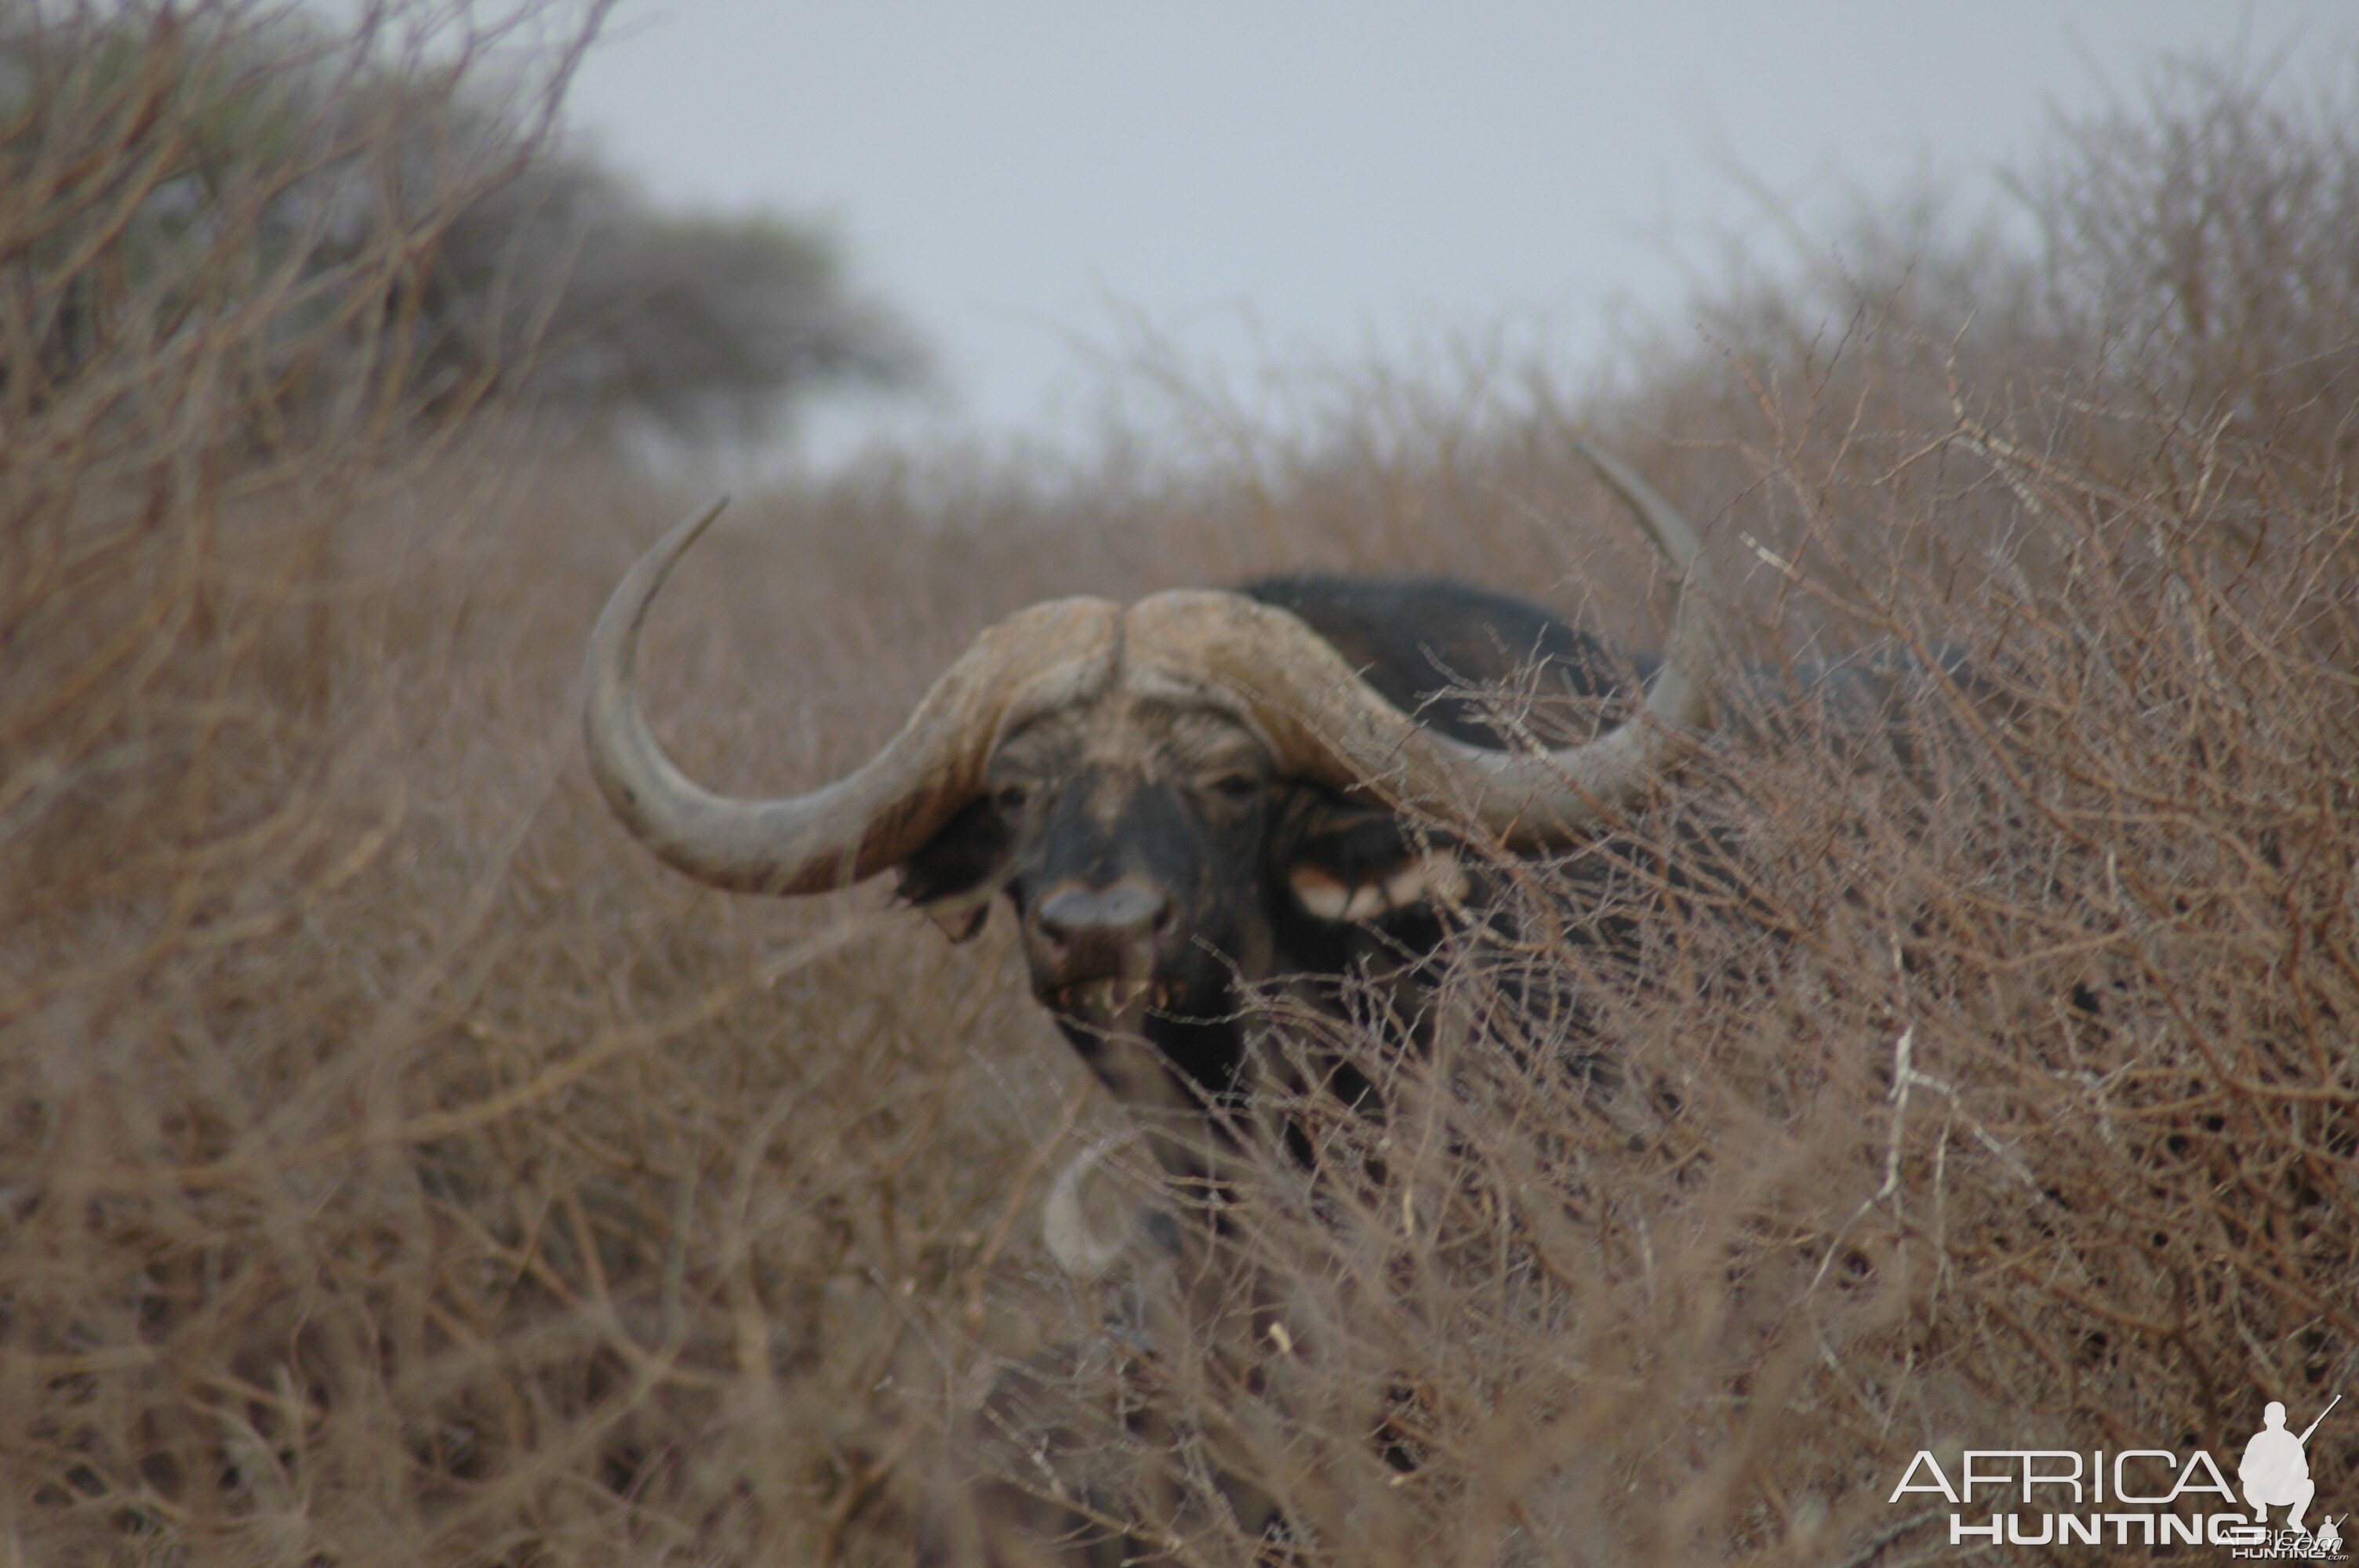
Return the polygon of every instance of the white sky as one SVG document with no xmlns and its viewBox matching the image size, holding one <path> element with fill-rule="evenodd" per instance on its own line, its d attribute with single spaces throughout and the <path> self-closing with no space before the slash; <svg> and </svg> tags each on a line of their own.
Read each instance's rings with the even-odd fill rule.
<svg viewBox="0 0 2359 1568">
<path fill-rule="evenodd" d="M 1727 233 L 1772 234 L 1730 163 L 1807 211 L 1852 188 L 1897 192 L 1924 163 L 1951 175 L 1969 201 L 1987 196 L 1992 167 L 2036 146 L 2049 114 L 2135 97 L 2158 50 L 2237 50 L 2302 81 L 2350 77 L 2359 12 L 2345 0 L 1887 0 L 1769 4 L 1438 0 L 625 0 L 572 97 L 574 121 L 664 200 L 821 217 L 848 240 L 856 276 L 909 315 L 938 348 L 948 395 L 925 418 L 989 434 L 1069 435 L 1085 422 L 1100 359 L 1127 316 L 1174 338 L 1192 360 L 1240 372 L 1276 358 L 1345 360 L 1434 331 L 1516 322 L 1560 345 L 1576 373 L 1628 308 L 1670 320 Z M 830 414 L 810 435 L 821 451 L 842 449 L 882 416 L 857 409 Z"/>
</svg>

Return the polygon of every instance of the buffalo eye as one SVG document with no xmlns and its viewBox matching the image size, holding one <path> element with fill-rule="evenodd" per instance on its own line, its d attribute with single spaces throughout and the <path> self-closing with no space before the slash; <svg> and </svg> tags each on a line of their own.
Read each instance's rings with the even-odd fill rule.
<svg viewBox="0 0 2359 1568">
<path fill-rule="evenodd" d="M 992 795 L 993 805 L 1004 816 L 1012 816 L 1020 813 L 1029 800 L 1029 790 L 1022 784 L 1009 784 L 998 787 Z"/>
<path fill-rule="evenodd" d="M 1226 804 L 1242 805 L 1249 803 L 1258 797 L 1263 788 L 1263 782 L 1257 773 L 1238 772 L 1220 775 L 1210 781 L 1208 787 L 1212 795 Z"/>
</svg>

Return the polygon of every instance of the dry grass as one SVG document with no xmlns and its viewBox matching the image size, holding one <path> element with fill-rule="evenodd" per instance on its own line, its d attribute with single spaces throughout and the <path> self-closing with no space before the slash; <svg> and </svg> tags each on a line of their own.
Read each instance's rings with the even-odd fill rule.
<svg viewBox="0 0 2359 1568">
<path fill-rule="evenodd" d="M 2263 345 L 2151 329 L 2158 298 L 2267 298 L 2287 247 L 2180 245 L 2115 308 L 2116 255 L 2157 254 L 2135 192 L 2184 186 L 2183 129 L 2225 114 L 2257 139 L 2208 173 L 2224 198 L 2303 157 L 2349 182 L 2349 149 L 2224 85 L 2059 155 L 2107 193 L 2047 267 L 1978 268 L 1986 315 L 1966 330 L 1938 267 L 1727 302 L 1707 352 L 1666 354 L 1613 406 L 1581 409 L 1711 527 L 1731 603 L 1763 656 L 1886 640 L 1968 644 L 2004 700 L 1925 696 L 1907 762 L 1836 732 L 1723 750 L 1635 831 L 1611 908 L 1565 907 L 1557 871 L 1533 873 L 1516 941 L 1470 935 L 1448 968 L 1433 1056 L 1403 1060 L 1381 1022 L 1285 1022 L 1343 1040 L 1390 1089 L 1381 1125 L 1312 1104 L 1341 1175 L 1314 1192 L 1274 1161 L 1243 1215 L 1259 1297 L 1245 1328 L 1157 1306 L 1147 1349 L 1110 1356 L 1098 1300 L 1054 1274 L 1035 1239 L 1045 1174 L 1114 1119 L 1028 1001 L 1004 917 L 962 949 L 868 891 L 793 906 L 707 894 L 655 868 L 603 815 L 578 765 L 571 685 L 586 620 L 625 559 L 677 505 L 583 460 L 524 467 L 482 434 L 419 449 L 399 376 L 342 363 L 331 416 L 281 427 L 279 307 L 250 292 L 171 334 L 136 309 L 63 369 L 40 355 L 89 256 L 36 232 L 55 213 L 8 181 L 0 651 L 0 1560 L 27 1563 L 903 1563 L 948 1433 L 1005 1359 L 1049 1344 L 1097 1346 L 1095 1376 L 1151 1395 L 1154 1441 L 1107 1433 L 1096 1466 L 1187 1562 L 1247 1562 L 1211 1477 L 1247 1470 L 1282 1498 L 1313 1563 L 1901 1562 L 1934 1544 L 1884 1498 L 1916 1448 L 2236 1445 L 2268 1396 L 2313 1411 L 2359 1367 L 2359 892 L 2352 287 L 2313 281 Z M 649 653 L 667 735 L 704 778 L 774 788 L 855 761 L 981 624 L 1042 594 L 1227 580 L 1282 563 L 1444 569 L 1522 590 L 1644 637 L 1643 566 L 1563 442 L 1575 414 L 1370 382 L 1299 440 L 1222 426 L 1187 459 L 1056 475 L 927 461 L 752 503 L 682 571 Z M 15 126 L 5 156 L 90 225 L 172 124 L 130 73 L 81 119 Z M 2359 1495 L 2359 1424 L 2330 1421 L 2310 1448 L 2326 1512 Z M 1716 878 L 1669 899 L 1651 852 L 1716 834 Z M 1601 1100 L 1556 1065 L 1602 1040 L 1629 1087 Z M 1579 941 L 1589 919 L 1644 914 L 1635 966 Z M 399 239 L 369 252 L 353 298 L 385 298 Z M 2289 232 L 2342 208 L 2267 202 Z"/>
</svg>

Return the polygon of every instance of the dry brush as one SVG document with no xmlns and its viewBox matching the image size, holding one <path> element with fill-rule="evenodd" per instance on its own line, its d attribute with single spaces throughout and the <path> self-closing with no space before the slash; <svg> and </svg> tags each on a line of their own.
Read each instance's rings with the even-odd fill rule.
<svg viewBox="0 0 2359 1568">
<path fill-rule="evenodd" d="M 1168 1314 L 1120 1336 L 1038 1246 L 1037 1206 L 1056 1166 L 1112 1122 L 1027 996 L 1004 925 L 957 949 L 871 890 L 796 906 L 702 893 L 649 865 L 604 818 L 573 751 L 574 661 L 598 599 L 674 502 L 624 476 L 518 464 L 484 427 L 418 420 L 417 383 L 349 323 L 398 304 L 419 232 L 385 230 L 313 294 L 250 235 L 192 235 L 135 310 L 103 268 L 155 167 L 206 127 L 133 53 L 67 116 L 12 127 L 0 231 L 7 445 L 0 488 L 0 1544 L 21 1562 L 903 1563 L 953 1424 L 1001 1366 L 1049 1345 L 1090 1346 L 1050 1412 L 1085 1433 L 1117 1395 L 1153 1418 L 1098 1434 L 1106 1499 L 1184 1562 L 1250 1562 L 1217 1480 L 1245 1466 L 1282 1499 L 1304 1562 L 1906 1562 L 1936 1544 L 1886 1497 L 1916 1448 L 2233 1445 L 2267 1397 L 2318 1407 L 2359 1365 L 2359 599 L 2351 294 L 2309 244 L 2162 246 L 2130 191 L 2184 186 L 2183 143 L 2115 128 L 2059 166 L 2107 173 L 2004 312 L 1966 323 L 1915 275 L 1838 278 L 1833 332 L 1807 330 L 1811 300 L 1731 302 L 1706 352 L 1666 355 L 1635 394 L 1581 410 L 1708 526 L 1760 661 L 1879 643 L 1966 646 L 1986 687 L 1920 693 L 1898 745 L 1804 721 L 1714 752 L 1632 827 L 1596 900 L 1594 863 L 1523 871 L 1514 937 L 1471 930 L 1445 965 L 1432 1054 L 1407 1056 L 1376 994 L 1348 1022 L 1279 1012 L 1275 1040 L 1325 1030 L 1388 1087 L 1381 1123 L 1314 1103 L 1333 1180 L 1272 1159 L 1239 1223 L 1267 1290 L 1241 1324 Z M 1057 473 L 925 461 L 758 499 L 684 571 L 647 654 L 676 754 L 722 787 L 810 781 L 864 755 L 977 626 L 1049 593 L 1138 591 L 1304 564 L 1459 571 L 1647 634 L 1645 579 L 1544 397 L 1517 416 L 1377 386 L 1298 441 L 1234 432 L 1190 462 Z M 2122 355 L 2118 297 L 2262 299 L 2294 256 L 2310 313 L 2245 356 L 2151 327 Z M 2242 113 L 2262 159 L 2351 172 L 2347 147 L 2224 92 L 2164 101 L 2152 124 Z M 2310 1452 L 2331 1512 L 2359 1493 L 2359 1425 L 2327 1423 Z M 2070 274 L 2162 254 L 2174 265 L 2113 297 Z M 2262 203 L 2276 226 L 2340 222 L 2325 200 Z M 1635 919 L 1635 954 L 1584 937 Z M 328 378 L 292 417 L 288 377 Z"/>
</svg>

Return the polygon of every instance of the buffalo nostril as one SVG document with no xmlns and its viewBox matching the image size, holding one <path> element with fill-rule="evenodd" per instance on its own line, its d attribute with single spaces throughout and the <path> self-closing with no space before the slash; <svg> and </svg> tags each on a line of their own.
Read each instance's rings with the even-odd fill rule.
<svg viewBox="0 0 2359 1568">
<path fill-rule="evenodd" d="M 1171 921 L 1170 899 L 1144 879 L 1126 878 L 1099 888 L 1073 881 L 1052 888 L 1034 907 L 1027 925 L 1035 989 L 1071 988 L 1105 979 L 1139 979 L 1154 972 L 1161 935 Z"/>
<path fill-rule="evenodd" d="M 1172 915 L 1169 900 L 1160 890 L 1142 881 L 1126 879 L 1100 889 L 1070 884 L 1054 890 L 1037 905 L 1034 917 L 1042 934 L 1062 946 L 1087 941 L 1127 940 L 1168 930 Z"/>
</svg>

